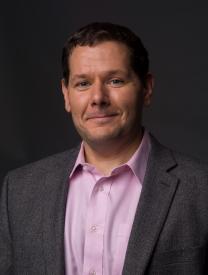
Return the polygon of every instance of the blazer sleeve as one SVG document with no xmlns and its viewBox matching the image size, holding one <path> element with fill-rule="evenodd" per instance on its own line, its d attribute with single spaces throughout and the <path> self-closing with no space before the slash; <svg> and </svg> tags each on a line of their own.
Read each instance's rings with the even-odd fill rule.
<svg viewBox="0 0 208 275">
<path fill-rule="evenodd" d="M 12 241 L 10 229 L 9 213 L 8 196 L 8 175 L 5 179 L 1 188 L 0 199 L 0 274 L 8 275 L 12 275 L 13 274 L 12 269 Z"/>
</svg>

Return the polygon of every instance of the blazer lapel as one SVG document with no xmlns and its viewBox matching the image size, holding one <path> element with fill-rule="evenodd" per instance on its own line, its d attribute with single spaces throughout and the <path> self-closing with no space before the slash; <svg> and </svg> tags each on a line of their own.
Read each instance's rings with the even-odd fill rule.
<svg viewBox="0 0 208 275">
<path fill-rule="evenodd" d="M 129 243 L 127 249 L 123 271 L 122 275 L 140 275 L 144 274 L 159 236 L 164 224 L 175 193 L 178 182 L 177 178 L 169 173 L 170 170 L 174 168 L 176 164 L 169 150 L 162 147 L 152 136 L 152 147 L 148 162 L 147 169 L 144 181 L 140 199 L 136 212 L 134 221 L 130 236 Z"/>
<path fill-rule="evenodd" d="M 46 262 L 46 274 L 51 275 L 51 274 L 58 275 L 65 275 L 64 246 L 64 232 L 65 214 L 67 198 L 68 191 L 69 185 L 69 175 L 75 163 L 78 151 L 74 149 L 73 153 L 72 151 L 67 152 L 62 158 L 56 161 L 55 165 L 51 165 L 52 169 L 47 173 L 45 180 L 45 199 L 43 203 L 43 244 L 44 254 Z"/>
</svg>

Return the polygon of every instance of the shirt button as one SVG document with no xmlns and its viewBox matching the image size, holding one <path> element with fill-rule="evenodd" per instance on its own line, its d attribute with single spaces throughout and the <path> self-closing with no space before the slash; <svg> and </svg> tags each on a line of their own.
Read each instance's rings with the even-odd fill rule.
<svg viewBox="0 0 208 275">
<path fill-rule="evenodd" d="M 92 269 L 89 273 L 89 275 L 96 275 L 96 272 L 93 270 Z"/>
<path fill-rule="evenodd" d="M 102 186 L 101 185 L 99 189 L 102 193 L 104 191 L 104 187 Z"/>
<path fill-rule="evenodd" d="M 96 225 L 92 225 L 94 226 L 91 226 L 91 232 L 95 232 L 97 229 Z"/>
</svg>

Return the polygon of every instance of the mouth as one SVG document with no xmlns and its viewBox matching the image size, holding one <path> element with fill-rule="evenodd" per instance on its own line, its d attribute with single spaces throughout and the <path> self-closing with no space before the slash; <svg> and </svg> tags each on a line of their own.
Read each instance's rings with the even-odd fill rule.
<svg viewBox="0 0 208 275">
<path fill-rule="evenodd" d="M 110 121 L 118 115 L 117 113 L 94 113 L 92 114 L 88 114 L 87 117 L 86 121 L 87 120 L 89 120 L 102 123 Z"/>
</svg>

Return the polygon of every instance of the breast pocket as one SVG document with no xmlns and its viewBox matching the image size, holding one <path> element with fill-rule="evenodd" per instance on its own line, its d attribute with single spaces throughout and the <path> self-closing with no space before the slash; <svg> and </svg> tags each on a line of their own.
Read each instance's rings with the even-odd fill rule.
<svg viewBox="0 0 208 275">
<path fill-rule="evenodd" d="M 206 249 L 203 247 L 190 247 L 192 248 L 188 248 L 177 250 L 168 251 L 163 253 L 157 253 L 154 257 L 152 262 L 150 272 L 147 274 L 156 275 L 166 275 L 164 274 L 173 275 L 203 275 L 207 274 L 206 271 Z"/>
</svg>

